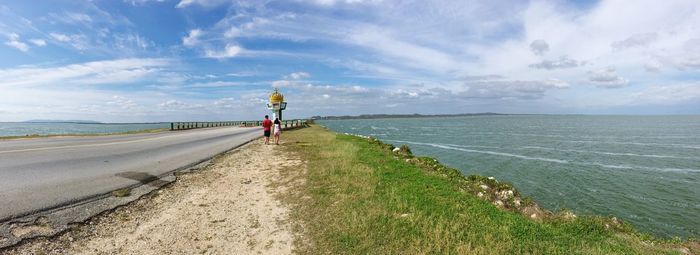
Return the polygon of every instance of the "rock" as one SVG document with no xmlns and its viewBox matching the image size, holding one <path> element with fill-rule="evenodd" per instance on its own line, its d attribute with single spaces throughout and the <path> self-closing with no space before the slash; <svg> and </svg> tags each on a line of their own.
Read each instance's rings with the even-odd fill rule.
<svg viewBox="0 0 700 255">
<path fill-rule="evenodd" d="M 681 247 L 680 249 L 679 247 L 679 251 L 683 254 L 691 254 L 690 249 L 689 249 L 685 247 Z"/>
<path fill-rule="evenodd" d="M 508 199 L 509 198 L 513 197 L 513 193 L 514 194 L 512 190 L 504 190 L 502 191 L 496 192 L 496 196 L 501 199 L 504 200 Z"/>
<path fill-rule="evenodd" d="M 539 218 L 538 217 L 536 213 L 534 213 L 530 215 L 530 218 L 535 219 Z"/>
<path fill-rule="evenodd" d="M 484 194 L 485 193 L 479 192 L 477 193 L 477 197 L 482 198 L 483 198 Z"/>
<path fill-rule="evenodd" d="M 401 214 L 400 217 L 407 217 L 410 215 L 406 213 L 403 214 Z"/>
<path fill-rule="evenodd" d="M 487 185 L 482 184 L 481 186 L 480 184 L 480 188 L 485 190 L 489 188 Z"/>
<path fill-rule="evenodd" d="M 495 180 L 495 178 L 493 177 L 488 177 L 487 179 L 491 180 Z"/>
<path fill-rule="evenodd" d="M 503 207 L 504 205 L 504 203 L 500 200 L 496 200 L 495 202 L 494 200 L 494 205 L 495 205 L 499 207 Z"/>
<path fill-rule="evenodd" d="M 419 163 L 419 160 L 415 158 L 412 158 L 404 160 L 409 163 L 413 163 L 414 164 Z"/>
<path fill-rule="evenodd" d="M 518 199 L 514 199 L 513 204 L 514 202 L 514 205 L 518 207 L 521 206 L 521 201 Z"/>
<path fill-rule="evenodd" d="M 400 148 L 396 147 L 391 151 L 394 152 L 399 152 L 400 150 Z"/>
<path fill-rule="evenodd" d="M 567 211 L 565 212 L 564 213 L 562 217 L 563 217 L 563 218 L 568 220 L 572 220 L 578 217 L 572 212 L 568 211 Z"/>
</svg>

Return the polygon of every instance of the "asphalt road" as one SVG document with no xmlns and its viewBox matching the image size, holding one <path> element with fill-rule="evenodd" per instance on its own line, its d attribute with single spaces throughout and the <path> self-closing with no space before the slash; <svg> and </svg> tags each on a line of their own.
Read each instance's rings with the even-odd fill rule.
<svg viewBox="0 0 700 255">
<path fill-rule="evenodd" d="M 38 211 L 75 202 L 110 192 L 114 190 L 146 182 L 170 171 L 199 162 L 263 135 L 260 128 L 221 127 L 183 131 L 143 134 L 85 137 L 65 137 L 10 140 L 0 141 L 0 221 Z"/>
</svg>

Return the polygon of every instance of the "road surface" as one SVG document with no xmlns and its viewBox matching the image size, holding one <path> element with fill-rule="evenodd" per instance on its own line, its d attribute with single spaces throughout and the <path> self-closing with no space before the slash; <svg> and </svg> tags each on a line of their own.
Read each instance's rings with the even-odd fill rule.
<svg viewBox="0 0 700 255">
<path fill-rule="evenodd" d="M 82 137 L 64 137 L 10 140 L 0 141 L 0 221 L 94 197 L 118 189 L 153 180 L 159 176 L 173 170 L 203 161 L 213 156 L 245 143 L 262 135 L 261 128 L 222 127 L 171 132 L 125 135 Z"/>
</svg>

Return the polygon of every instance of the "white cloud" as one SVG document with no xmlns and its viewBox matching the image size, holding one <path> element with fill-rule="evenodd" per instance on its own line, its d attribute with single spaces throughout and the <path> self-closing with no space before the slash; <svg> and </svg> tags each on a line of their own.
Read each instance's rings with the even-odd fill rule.
<svg viewBox="0 0 700 255">
<path fill-rule="evenodd" d="M 516 80 L 508 79 L 498 76 L 485 76 L 483 77 L 476 77 L 472 79 L 468 79 L 464 83 L 466 90 L 455 92 L 462 97 L 469 98 L 494 99 L 508 99 L 512 98 L 523 99 L 535 99 L 542 98 L 548 90 L 555 89 L 564 89 L 571 86 L 566 82 L 558 79 L 528 80 Z"/>
<path fill-rule="evenodd" d="M 69 36 L 64 34 L 58 33 L 50 33 L 50 36 L 57 40 L 61 42 L 69 42 L 71 40 Z"/>
<path fill-rule="evenodd" d="M 694 82 L 696 83 L 690 83 L 673 85 L 653 86 L 645 89 L 632 95 L 634 99 L 634 103 L 641 104 L 649 104 L 647 103 L 655 104 L 670 105 L 688 102 L 700 102 L 700 83 Z"/>
<path fill-rule="evenodd" d="M 7 45 L 23 52 L 27 52 L 29 49 L 28 45 L 25 43 L 17 41 L 8 41 L 4 43 Z"/>
<path fill-rule="evenodd" d="M 224 37 L 227 38 L 232 38 L 236 37 L 241 34 L 241 30 L 236 27 L 231 27 L 224 33 Z"/>
<path fill-rule="evenodd" d="M 141 50 L 145 50 L 150 47 L 152 47 L 156 44 L 138 34 L 128 34 L 124 35 L 114 35 L 114 47 L 121 50 L 130 49 L 134 47 Z"/>
<path fill-rule="evenodd" d="M 161 3 L 167 1 L 165 0 L 124 0 L 125 3 L 129 3 L 134 6 L 142 5 L 146 4 L 150 2 L 156 2 Z"/>
<path fill-rule="evenodd" d="M 235 87 L 247 84 L 242 82 L 226 81 L 214 81 L 212 82 L 207 82 L 193 83 L 187 86 L 187 87 L 198 88 L 212 88 L 231 87 Z"/>
<path fill-rule="evenodd" d="M 561 69 L 579 67 L 577 66 L 583 65 L 582 63 L 573 59 L 571 59 L 566 56 L 563 56 L 556 60 L 543 60 L 542 62 L 534 64 L 528 65 L 532 68 L 545 69 L 549 70 L 556 69 Z"/>
<path fill-rule="evenodd" d="M 47 86 L 59 84 L 84 84 L 88 85 L 95 84 L 126 83 L 137 81 L 142 78 L 151 74 L 158 72 L 161 68 L 169 65 L 172 61 L 165 59 L 119 59 L 113 60 L 99 61 L 45 68 L 22 68 L 0 69 L 0 78 L 3 82 L 0 87 L 17 86 Z"/>
<path fill-rule="evenodd" d="M 613 42 L 611 46 L 617 50 L 621 50 L 634 47 L 648 47 L 651 42 L 656 41 L 658 37 L 657 33 L 645 33 L 641 34 L 635 34 L 624 40 L 620 41 Z"/>
<path fill-rule="evenodd" d="M 209 58 L 222 59 L 231 58 L 237 56 L 240 52 L 241 54 L 242 49 L 240 46 L 232 44 L 227 44 L 223 50 L 219 51 L 209 49 L 205 50 L 204 57 Z"/>
<path fill-rule="evenodd" d="M 653 62 L 648 62 L 644 64 L 644 69 L 649 72 L 660 72 L 661 70 L 661 64 L 655 61 L 651 61 Z"/>
<path fill-rule="evenodd" d="M 312 76 L 309 73 L 305 72 L 293 72 L 295 73 L 290 73 L 290 74 L 285 76 L 284 78 L 287 79 L 300 80 L 298 79 L 308 78 Z"/>
<path fill-rule="evenodd" d="M 96 20 L 91 16 L 85 13 L 69 12 L 65 12 L 61 13 L 49 13 L 48 16 L 50 23 L 61 23 L 73 25 L 79 24 L 83 25 L 88 26 Z"/>
<path fill-rule="evenodd" d="M 75 23 L 88 23 L 93 21 L 93 20 L 89 15 L 82 13 L 78 13 L 66 12 L 68 13 L 64 13 L 65 17 L 69 20 L 73 21 Z"/>
<path fill-rule="evenodd" d="M 204 32 L 200 29 L 194 29 L 189 31 L 188 35 L 182 38 L 182 42 L 184 46 L 192 47 L 198 44 L 199 42 L 199 37 L 201 37 L 203 33 Z"/>
<path fill-rule="evenodd" d="M 700 70 L 700 57 L 688 57 L 680 62 L 681 69 L 682 68 L 684 68 L 696 70 Z"/>
<path fill-rule="evenodd" d="M 28 41 L 30 42 L 36 46 L 41 47 L 46 46 L 46 44 L 47 44 L 45 40 L 41 39 L 32 39 Z"/>
<path fill-rule="evenodd" d="M 118 96 L 116 95 L 114 96 L 113 96 L 111 101 L 106 102 L 106 105 L 113 106 L 117 107 L 121 109 L 128 110 L 136 109 L 138 106 L 134 101 L 126 98 L 122 96 Z"/>
<path fill-rule="evenodd" d="M 589 81 L 593 84 L 598 87 L 605 88 L 617 88 L 622 87 L 627 85 L 629 81 L 622 77 L 617 74 L 615 68 L 607 68 L 591 71 L 588 72 L 589 76 Z"/>
<path fill-rule="evenodd" d="M 364 27 L 350 34 L 349 38 L 350 42 L 371 49 L 395 60 L 395 65 L 405 65 L 415 68 L 427 69 L 442 73 L 454 70 L 457 64 L 450 55 L 434 48 L 422 46 L 393 37 L 382 29 L 375 27 Z"/>
<path fill-rule="evenodd" d="M 311 2 L 318 5 L 325 6 L 333 6 L 339 4 L 365 4 L 369 3 L 371 4 L 375 4 L 383 2 L 383 0 L 313 0 L 309 2 Z"/>
<path fill-rule="evenodd" d="M 53 33 L 53 32 L 49 34 L 49 35 L 58 42 L 65 43 L 76 49 L 80 51 L 83 51 L 88 49 L 90 45 L 86 36 L 82 34 L 74 34 L 70 35 L 59 33 Z"/>
<path fill-rule="evenodd" d="M 5 45 L 12 47 L 23 52 L 27 52 L 29 51 L 29 47 L 26 43 L 19 41 L 20 37 L 17 33 L 11 33 L 7 35 L 8 39 L 9 40 L 5 42 Z"/>
<path fill-rule="evenodd" d="M 176 8 L 185 8 L 194 5 L 199 5 L 205 7 L 214 7 L 225 3 L 229 1 L 227 0 L 181 0 L 176 6 Z"/>
</svg>

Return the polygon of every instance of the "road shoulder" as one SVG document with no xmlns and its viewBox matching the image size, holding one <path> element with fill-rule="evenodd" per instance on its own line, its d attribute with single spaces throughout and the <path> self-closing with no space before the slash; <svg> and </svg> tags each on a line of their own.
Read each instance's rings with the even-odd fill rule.
<svg viewBox="0 0 700 255">
<path fill-rule="evenodd" d="M 177 181 L 130 204 L 105 213 L 86 222 L 72 226 L 70 230 L 56 237 L 36 239 L 4 251 L 0 254 L 168 254 L 176 253 L 239 254 L 245 253 L 266 254 L 287 254 L 292 252 L 294 238 L 288 218 L 289 209 L 277 199 L 278 195 L 288 189 L 280 179 L 282 170 L 301 166 L 302 162 L 285 153 L 277 146 L 266 146 L 256 141 L 217 157 L 208 168 L 179 176 Z"/>
</svg>

